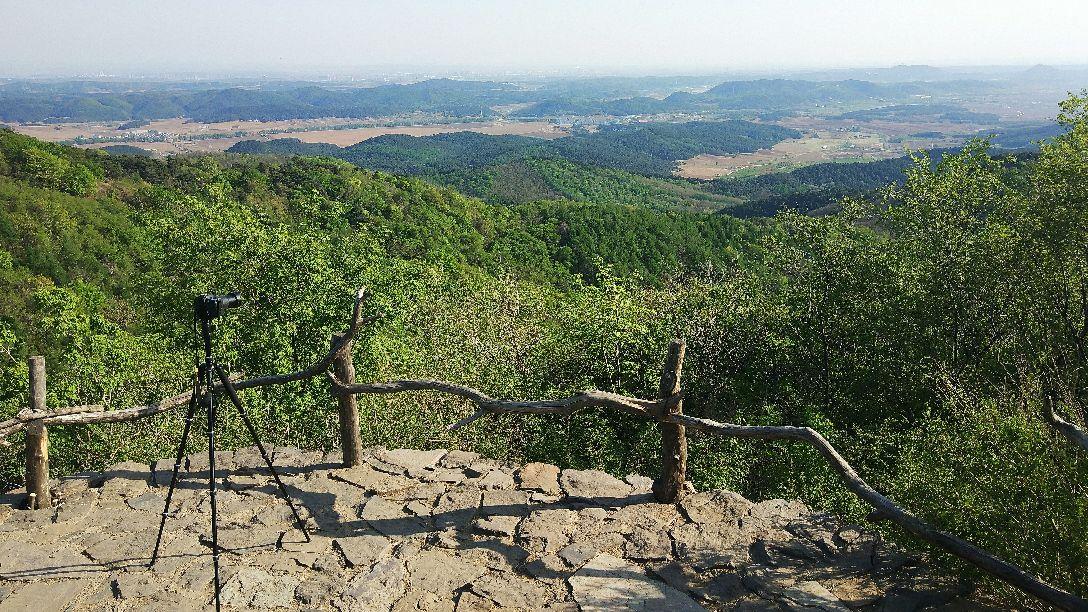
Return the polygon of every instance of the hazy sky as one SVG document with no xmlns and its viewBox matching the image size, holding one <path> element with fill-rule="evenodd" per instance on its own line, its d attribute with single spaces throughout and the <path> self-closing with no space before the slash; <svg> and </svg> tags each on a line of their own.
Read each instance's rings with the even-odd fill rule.
<svg viewBox="0 0 1088 612">
<path fill-rule="evenodd" d="M 379 66 L 526 68 L 587 68 L 692 71 L 843 66 L 878 66 L 912 62 L 946 65 L 987 64 L 1088 63 L 1088 4 L 1083 0 L 659 0 L 651 2 L 610 0 L 371 0 L 345 1 L 267 0 L 171 1 L 137 0 L 0 0 L 0 76 L 39 73 L 120 73 L 170 71 L 289 71 Z"/>
</svg>

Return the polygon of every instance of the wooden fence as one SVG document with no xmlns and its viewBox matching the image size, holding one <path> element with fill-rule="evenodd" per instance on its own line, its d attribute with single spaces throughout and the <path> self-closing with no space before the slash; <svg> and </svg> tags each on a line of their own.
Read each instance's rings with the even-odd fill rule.
<svg viewBox="0 0 1088 612">
<path fill-rule="evenodd" d="M 238 380 L 233 384 L 238 391 L 327 376 L 338 408 L 343 464 L 348 467 L 359 465 L 363 459 L 356 395 L 425 391 L 434 391 L 462 397 L 477 406 L 473 413 L 447 427 L 452 432 L 490 414 L 505 413 L 568 415 L 588 407 L 615 410 L 656 421 L 661 433 L 661 472 L 653 483 L 653 493 L 659 502 L 674 503 L 682 494 L 686 480 L 687 428 L 734 438 L 797 441 L 813 447 L 841 478 L 848 489 L 873 508 L 868 521 L 891 521 L 915 536 L 966 561 L 994 577 L 1062 610 L 1088 611 L 1088 601 L 1056 587 L 970 543 L 935 528 L 899 506 L 868 484 L 823 436 L 809 427 L 736 425 L 685 415 L 680 381 L 686 346 L 682 340 L 672 340 L 663 366 L 658 399 L 647 400 L 594 390 L 565 398 L 539 401 L 519 401 L 493 398 L 471 387 L 436 380 L 397 380 L 375 383 L 356 383 L 351 354 L 352 343 L 359 329 L 376 318 L 361 316 L 367 294 L 359 290 L 348 331 L 333 336 L 328 354 L 309 368 L 288 374 Z M 188 404 L 192 392 L 169 397 L 151 405 L 107 411 L 97 404 L 50 410 L 46 405 L 46 375 L 43 357 L 29 357 L 30 406 L 0 425 L 0 443 L 7 444 L 6 437 L 25 429 L 27 507 L 34 508 L 51 504 L 49 485 L 48 427 L 126 421 L 147 417 Z M 222 391 L 218 384 L 211 391 Z"/>
</svg>

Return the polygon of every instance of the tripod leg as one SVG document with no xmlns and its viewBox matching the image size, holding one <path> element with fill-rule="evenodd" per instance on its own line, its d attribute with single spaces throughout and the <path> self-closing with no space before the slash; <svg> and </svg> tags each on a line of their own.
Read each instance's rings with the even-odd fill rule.
<svg viewBox="0 0 1088 612">
<path fill-rule="evenodd" d="M 187 409 L 182 436 L 179 445 L 168 491 L 153 552 L 149 566 L 154 566 L 158 558 L 162 538 L 180 467 L 190 432 L 192 422 L 198 402 L 199 394 L 199 383 L 194 380 L 194 388 Z"/>
<path fill-rule="evenodd" d="M 213 564 L 216 612 L 220 611 L 220 594 L 221 590 L 219 566 L 219 549 L 217 539 L 217 513 L 215 467 L 215 437 L 216 415 L 214 402 L 210 393 L 207 396 L 207 422 L 209 451 L 209 488 L 211 512 L 211 548 Z M 207 389 L 211 389 L 211 372 L 206 372 Z"/>
<path fill-rule="evenodd" d="M 249 418 L 241 402 L 233 385 L 219 364 L 215 364 L 215 369 L 218 376 L 231 401 L 237 409 L 249 433 L 271 473 L 279 489 L 281 495 L 289 507 L 295 519 L 297 526 L 309 543 L 311 539 L 306 526 L 274 467 L 274 466 L 258 436 L 255 428 Z"/>
</svg>

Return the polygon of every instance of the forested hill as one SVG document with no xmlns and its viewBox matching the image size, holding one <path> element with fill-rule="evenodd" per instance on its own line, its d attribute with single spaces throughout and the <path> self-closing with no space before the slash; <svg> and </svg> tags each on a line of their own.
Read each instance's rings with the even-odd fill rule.
<svg viewBox="0 0 1088 612">
<path fill-rule="evenodd" d="M 459 132 L 420 137 L 389 135 L 368 139 L 344 149 L 333 145 L 303 143 L 295 139 L 280 139 L 269 141 L 243 141 L 230 148 L 227 152 L 311 155 L 323 155 L 340 158 L 362 167 L 403 174 L 436 175 L 532 157 L 556 157 L 576 162 L 650 175 L 669 175 L 675 169 L 677 162 L 701 154 L 719 155 L 752 152 L 801 135 L 798 131 L 777 126 L 736 120 L 732 121 L 669 123 L 648 123 L 602 126 L 598 132 L 576 134 L 549 141 L 531 137 L 489 135 L 471 132 Z"/>
<path fill-rule="evenodd" d="M 303 143 L 295 139 L 276 139 L 268 141 L 243 141 L 233 146 L 228 152 L 273 155 L 317 155 L 344 159 L 361 167 L 417 176 L 496 203 L 514 204 L 555 198 L 608 205 L 636 205 L 644 208 L 707 211 L 725 210 L 742 203 L 740 198 L 706 189 L 701 183 L 670 177 L 678 161 L 703 153 L 722 154 L 749 152 L 774 145 L 784 139 L 799 137 L 801 133 L 777 126 L 741 121 L 656 123 L 608 126 L 595 133 L 583 133 L 550 141 L 520 136 L 495 136 L 469 132 L 461 132 L 424 137 L 390 135 L 369 139 L 349 147 Z"/>
<path fill-rule="evenodd" d="M 49 278 L 61 284 L 88 283 L 101 287 L 107 295 L 124 296 L 143 281 L 139 264 L 162 254 L 140 246 L 162 222 L 177 232 L 196 232 L 185 239 L 199 249 L 199 229 L 186 201 L 207 202 L 226 220 L 235 219 L 294 233 L 293 228 L 314 238 L 344 234 L 389 257 L 512 274 L 522 279 L 561 286 L 594 281 L 602 270 L 656 284 L 689 270 L 728 266 L 757 252 L 758 226 L 732 218 L 660 212 L 632 205 L 581 205 L 572 203 L 524 202 L 514 207 L 492 204 L 417 180 L 357 169 L 341 161 L 295 158 L 282 162 L 243 160 L 224 166 L 210 158 L 153 159 L 57 146 L 0 129 L 0 197 L 4 205 L 0 230 L 11 265 L 8 308 L 0 314 L 20 323 L 20 333 L 34 327 L 19 311 L 31 304 L 19 283 L 33 277 Z"/>
</svg>

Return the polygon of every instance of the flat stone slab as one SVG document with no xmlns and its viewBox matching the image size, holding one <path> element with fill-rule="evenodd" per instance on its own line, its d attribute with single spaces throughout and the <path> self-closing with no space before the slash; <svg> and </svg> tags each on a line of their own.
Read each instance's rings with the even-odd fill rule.
<svg viewBox="0 0 1088 612">
<path fill-rule="evenodd" d="M 651 579 L 642 568 L 611 555 L 599 554 L 569 579 L 575 601 L 583 612 L 631 610 L 645 611 L 666 610 L 681 612 L 700 612 L 706 610 L 688 596 L 662 582 Z"/>
<path fill-rule="evenodd" d="M 591 501 L 616 500 L 628 497 L 633 489 L 630 485 L 605 472 L 597 470 L 563 470 L 560 476 L 560 482 L 563 492 L 570 498 Z"/>
<path fill-rule="evenodd" d="M 820 610 L 831 612 L 920 602 L 963 605 L 907 555 L 884 544 L 878 535 L 813 512 L 799 502 L 776 500 L 754 503 L 726 490 L 689 494 L 678 504 L 658 504 L 647 493 L 652 480 L 632 474 L 622 479 L 597 470 L 564 470 L 544 462 L 515 467 L 465 451 L 366 449 L 364 465 L 344 470 L 325 453 L 278 447 L 274 458 L 312 536 L 306 542 L 254 447 L 219 453 L 215 470 L 224 486 L 217 497 L 224 609 L 379 611 L 549 610 L 555 612 L 603 610 Z M 106 471 L 60 480 L 54 489 L 56 508 L 31 511 L 20 509 L 17 491 L 4 496 L 0 509 L 0 610 L 205 610 L 213 599 L 207 455 L 184 457 L 157 565 L 147 568 L 174 459 L 119 464 Z"/>
</svg>

